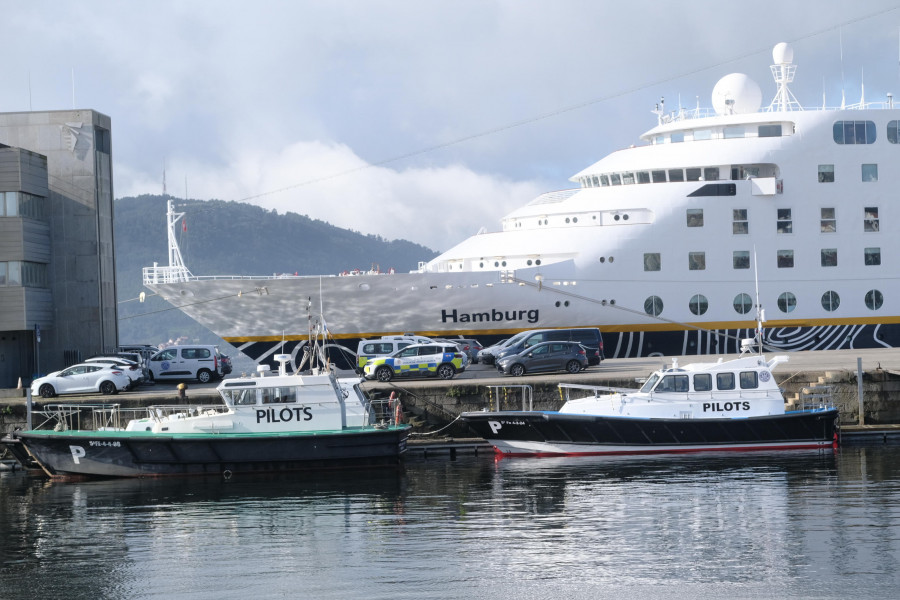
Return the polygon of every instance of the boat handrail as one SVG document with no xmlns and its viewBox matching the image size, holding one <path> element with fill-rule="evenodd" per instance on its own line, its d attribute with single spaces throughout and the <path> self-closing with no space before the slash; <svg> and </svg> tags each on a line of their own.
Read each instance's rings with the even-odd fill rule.
<svg viewBox="0 0 900 600">
<path fill-rule="evenodd" d="M 494 400 L 496 396 L 497 410 L 502 410 L 502 406 L 503 402 L 510 403 L 510 390 L 517 391 L 521 399 L 522 411 L 533 411 L 533 390 L 531 385 L 522 384 L 516 385 L 491 385 L 487 386 L 489 402 L 489 410 L 494 412 Z"/>
<path fill-rule="evenodd" d="M 35 407 L 32 412 L 33 415 L 43 419 L 34 426 L 34 430 L 51 429 L 57 431 L 99 430 L 107 428 L 118 428 L 120 424 L 119 417 L 121 406 L 116 404 L 64 403 L 44 404 L 41 408 Z M 90 415 L 90 423 L 86 423 L 88 415 Z"/>
</svg>

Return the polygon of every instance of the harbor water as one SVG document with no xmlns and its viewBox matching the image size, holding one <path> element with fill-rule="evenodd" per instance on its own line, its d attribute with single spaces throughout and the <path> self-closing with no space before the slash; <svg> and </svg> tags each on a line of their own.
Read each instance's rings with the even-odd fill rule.
<svg viewBox="0 0 900 600">
<path fill-rule="evenodd" d="M 400 469 L 252 477 L 54 482 L 18 473 L 0 473 L 0 598 L 134 599 L 151 598 L 245 599 L 282 598 L 483 598 L 492 600 L 546 598 L 809 598 L 894 597 L 900 578 L 900 448 L 845 448 L 832 452 L 744 453 L 646 457 L 496 460 L 491 456 L 408 458 Z"/>
</svg>

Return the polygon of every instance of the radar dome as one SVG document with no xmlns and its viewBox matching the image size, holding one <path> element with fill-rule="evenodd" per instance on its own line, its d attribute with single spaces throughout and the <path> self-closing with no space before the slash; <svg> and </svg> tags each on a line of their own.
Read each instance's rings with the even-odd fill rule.
<svg viewBox="0 0 900 600">
<path fill-rule="evenodd" d="M 793 50 L 790 44 L 782 42 L 775 45 L 772 53 L 774 65 L 789 64 L 793 63 Z"/>
<path fill-rule="evenodd" d="M 761 107 L 762 95 L 759 86 L 750 78 L 746 75 L 741 73 L 732 73 L 720 79 L 715 86 L 712 93 L 712 104 L 717 114 L 721 115 L 751 113 L 758 111 Z"/>
</svg>

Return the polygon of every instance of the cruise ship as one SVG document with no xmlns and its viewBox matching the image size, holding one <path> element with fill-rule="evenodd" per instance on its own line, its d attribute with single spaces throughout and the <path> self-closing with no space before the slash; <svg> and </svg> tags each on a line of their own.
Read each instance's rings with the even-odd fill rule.
<svg viewBox="0 0 900 600">
<path fill-rule="evenodd" d="M 900 171 L 890 166 L 900 151 L 900 113 L 890 99 L 831 108 L 802 108 L 789 88 L 796 72 L 791 45 L 780 43 L 773 50 L 774 97 L 766 106 L 760 86 L 745 74 L 729 73 L 712 90 L 712 108 L 666 111 L 663 101 L 656 105 L 656 123 L 634 146 L 616 151 L 572 176 L 575 188 L 546 193 L 503 217 L 499 231 L 476 234 L 410 273 L 358 273 L 315 276 L 223 277 L 194 276 L 184 264 L 173 232 L 180 216 L 169 206 L 169 264 L 144 268 L 143 284 L 256 361 L 278 352 L 298 357 L 310 328 L 308 307 L 325 318 L 329 334 L 351 364 L 358 339 L 408 333 L 445 338 L 476 338 L 486 343 L 532 328 L 597 327 L 604 333 L 605 357 L 739 353 L 741 340 L 755 336 L 758 308 L 765 310 L 764 346 L 770 350 L 844 349 L 900 345 L 899 238 L 890 234 L 900 220 L 900 207 L 893 197 L 900 184 Z"/>
</svg>

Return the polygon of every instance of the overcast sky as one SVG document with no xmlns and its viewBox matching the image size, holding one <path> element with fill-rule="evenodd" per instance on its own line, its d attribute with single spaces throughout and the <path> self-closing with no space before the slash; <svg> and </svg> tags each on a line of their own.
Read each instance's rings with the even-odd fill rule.
<svg viewBox="0 0 900 600">
<path fill-rule="evenodd" d="M 781 41 L 792 43 L 798 71 L 792 90 L 803 106 L 839 105 L 843 86 L 848 103 L 858 102 L 863 71 L 866 101 L 881 101 L 889 91 L 900 97 L 900 1 L 758 0 L 753 3 L 698 0 L 687 2 L 585 0 L 235 1 L 114 1 L 0 0 L 4 50 L 0 68 L 0 112 L 69 109 L 75 107 L 93 109 L 112 117 L 115 197 L 161 192 L 164 164 L 169 194 L 181 197 L 246 201 L 283 212 L 300 213 L 364 233 L 411 240 L 441 251 L 482 228 L 498 230 L 500 217 L 542 192 L 573 187 L 567 178 L 614 150 L 631 144 L 656 122 L 649 110 L 664 95 L 666 108 L 708 106 L 715 81 L 730 72 L 746 72 L 761 86 L 765 105 L 776 92 L 769 70 L 772 46 Z"/>
</svg>

